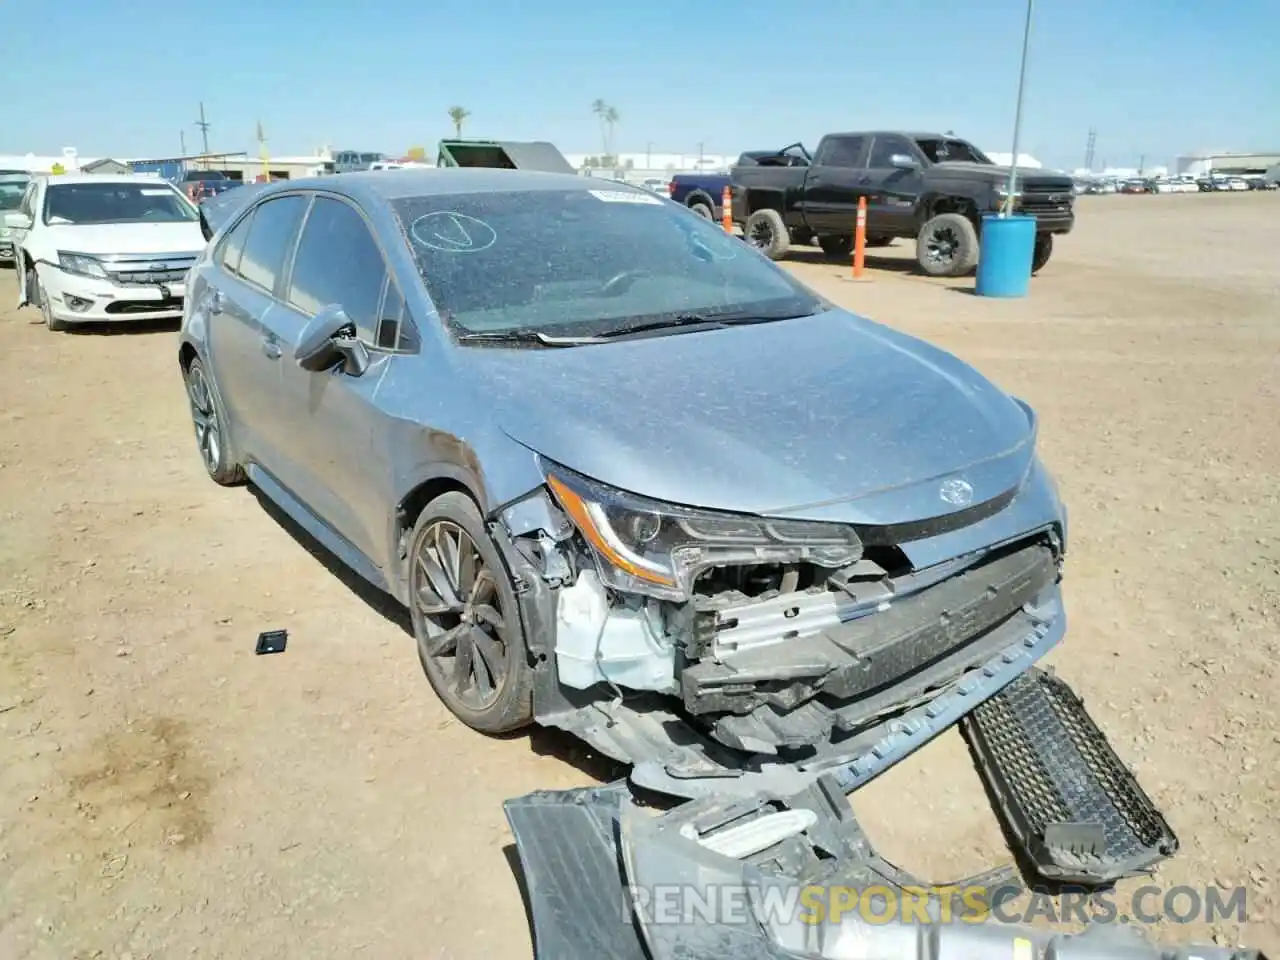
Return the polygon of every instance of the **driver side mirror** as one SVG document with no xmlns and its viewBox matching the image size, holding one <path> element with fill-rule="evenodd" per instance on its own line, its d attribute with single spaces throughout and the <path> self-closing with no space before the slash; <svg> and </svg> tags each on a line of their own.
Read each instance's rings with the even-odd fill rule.
<svg viewBox="0 0 1280 960">
<path fill-rule="evenodd" d="M 4 213 L 4 226 L 8 228 L 21 230 L 28 229 L 32 226 L 32 217 L 24 213 L 18 211 Z"/>
<path fill-rule="evenodd" d="M 331 368 L 336 364 L 342 364 L 344 372 L 357 377 L 363 375 L 369 366 L 370 359 L 367 347 L 357 336 L 355 326 L 340 305 L 325 306 L 307 323 L 300 335 L 294 354 L 295 361 L 305 370 L 316 372 Z"/>
<path fill-rule="evenodd" d="M 919 165 L 915 159 L 909 155 L 905 154 L 895 154 L 890 157 L 890 163 L 893 168 L 904 170 L 913 170 L 918 169 Z"/>
</svg>

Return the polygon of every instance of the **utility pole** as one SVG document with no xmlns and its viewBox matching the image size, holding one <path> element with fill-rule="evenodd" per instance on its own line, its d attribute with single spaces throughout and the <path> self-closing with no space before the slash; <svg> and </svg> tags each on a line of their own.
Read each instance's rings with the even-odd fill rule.
<svg viewBox="0 0 1280 960">
<path fill-rule="evenodd" d="M 698 168 L 700 171 L 703 167 L 704 157 L 704 143 L 699 141 L 698 148 L 699 157 L 698 162 Z"/>
<path fill-rule="evenodd" d="M 1139 160 L 1138 171 L 1138 175 L 1142 176 L 1144 171 L 1145 165 L 1145 155 L 1141 155 Z"/>
<path fill-rule="evenodd" d="M 651 169 L 652 142 L 648 142 L 646 146 L 646 169 Z"/>
<path fill-rule="evenodd" d="M 1096 129 L 1090 128 L 1088 135 L 1085 156 L 1085 165 L 1086 169 L 1092 172 L 1095 153 L 1096 137 Z"/>
<path fill-rule="evenodd" d="M 1021 125 L 1029 46 L 1033 18 L 1034 0 L 1027 0 L 1021 61 L 1017 92 L 1017 98 L 1014 123 L 1010 170 L 1007 183 L 1006 198 L 1001 210 L 1001 216 L 1012 214 L 1017 182 L 1017 169 L 1019 157 Z"/>
<path fill-rule="evenodd" d="M 203 101 L 200 104 L 200 118 L 194 125 L 201 130 L 203 141 L 203 151 L 206 156 L 209 152 L 208 131 L 210 124 L 206 121 Z"/>
<path fill-rule="evenodd" d="M 180 154 L 183 158 L 186 156 L 185 131 L 180 130 Z"/>
</svg>

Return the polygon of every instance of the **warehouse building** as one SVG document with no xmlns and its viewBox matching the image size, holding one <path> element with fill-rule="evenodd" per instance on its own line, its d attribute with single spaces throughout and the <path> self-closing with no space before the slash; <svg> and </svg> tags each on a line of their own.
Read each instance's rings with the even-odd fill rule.
<svg viewBox="0 0 1280 960">
<path fill-rule="evenodd" d="M 1251 153 L 1213 152 L 1208 151 L 1177 158 L 1177 171 L 1179 175 L 1206 176 L 1215 174 L 1241 176 L 1266 174 L 1268 170 L 1280 164 L 1280 151 L 1264 153 Z"/>
</svg>

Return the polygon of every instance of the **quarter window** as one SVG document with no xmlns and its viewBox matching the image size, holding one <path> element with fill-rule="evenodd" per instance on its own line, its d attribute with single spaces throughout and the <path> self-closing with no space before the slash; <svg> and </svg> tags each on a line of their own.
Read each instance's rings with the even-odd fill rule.
<svg viewBox="0 0 1280 960">
<path fill-rule="evenodd" d="M 381 251 L 361 215 L 347 203 L 328 197 L 317 197 L 304 226 L 295 260 L 287 299 L 290 305 L 307 315 L 313 315 L 327 306 L 339 305 L 355 325 L 360 336 L 370 344 L 380 344 L 381 317 L 378 312 L 388 272 Z"/>
<path fill-rule="evenodd" d="M 268 200 L 259 205 L 252 215 L 252 220 L 239 262 L 237 271 L 242 278 L 268 291 L 273 291 L 282 272 L 300 221 L 306 209 L 308 198 L 302 195 L 291 195 Z"/>
</svg>

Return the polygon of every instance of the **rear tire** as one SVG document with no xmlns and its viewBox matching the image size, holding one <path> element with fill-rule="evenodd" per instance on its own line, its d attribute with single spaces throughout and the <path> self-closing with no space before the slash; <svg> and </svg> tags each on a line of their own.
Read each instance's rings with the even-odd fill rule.
<svg viewBox="0 0 1280 960">
<path fill-rule="evenodd" d="M 190 362 L 184 377 L 198 449 L 203 463 L 211 479 L 223 487 L 241 484 L 245 478 L 241 465 L 235 462 L 224 416 L 214 388 L 199 357 Z"/>
<path fill-rule="evenodd" d="M 1053 235 L 1045 233 L 1037 236 L 1034 248 L 1031 271 L 1033 275 L 1046 265 L 1052 255 L 1054 240 Z"/>
<path fill-rule="evenodd" d="M 713 209 L 704 202 L 696 202 L 689 206 L 690 210 L 699 216 L 709 220 L 715 220 Z"/>
<path fill-rule="evenodd" d="M 790 236 L 784 220 L 778 211 L 770 209 L 763 209 L 750 214 L 744 228 L 744 237 L 750 245 L 762 252 L 771 260 L 780 260 L 790 249 Z"/>
<path fill-rule="evenodd" d="M 818 238 L 818 244 L 828 258 L 834 260 L 845 260 L 849 259 L 853 246 L 853 241 L 851 237 L 839 236 L 827 236 Z"/>
<path fill-rule="evenodd" d="M 916 257 L 921 269 L 928 275 L 938 277 L 960 277 L 973 270 L 978 261 L 979 243 L 977 231 L 972 222 L 965 215 L 958 213 L 944 213 L 933 217 L 922 228 L 917 239 Z"/>
</svg>

